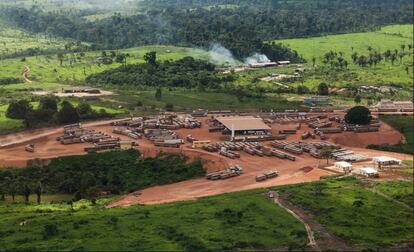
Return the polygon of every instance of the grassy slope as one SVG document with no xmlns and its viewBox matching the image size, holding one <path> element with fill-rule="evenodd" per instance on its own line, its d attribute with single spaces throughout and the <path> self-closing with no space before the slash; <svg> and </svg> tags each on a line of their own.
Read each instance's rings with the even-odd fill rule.
<svg viewBox="0 0 414 252">
<path fill-rule="evenodd" d="M 136 206 L 125 209 L 106 209 L 99 206 L 92 206 L 86 202 L 75 204 L 76 211 L 72 212 L 67 204 L 43 204 L 39 206 L 33 205 L 0 203 L 0 238 L 0 246 L 4 249 L 22 249 L 35 248 L 43 250 L 69 250 L 77 248 L 83 248 L 89 250 L 180 250 L 188 249 L 197 250 L 204 248 L 216 249 L 255 248 L 286 248 L 290 246 L 302 246 L 306 244 L 306 233 L 303 226 L 294 218 L 265 197 L 262 190 L 258 190 L 210 197 L 194 201 L 148 206 Z M 60 233 L 45 240 L 42 236 L 42 231 L 46 223 L 55 223 Z M 28 220 L 28 225 L 22 227 L 18 224 L 23 220 Z"/>
<path fill-rule="evenodd" d="M 391 197 L 408 205 L 414 207 L 413 181 L 387 181 L 389 182 L 380 183 L 375 186 L 375 190 L 376 189 Z"/>
<path fill-rule="evenodd" d="M 397 152 L 410 153 L 414 153 L 414 132 L 413 123 L 414 117 L 412 116 L 395 116 L 383 115 L 379 118 L 397 130 L 404 134 L 406 141 L 405 143 L 401 143 L 393 146 L 387 146 L 388 150 Z"/>
<path fill-rule="evenodd" d="M 1 105 L 0 108 L 0 134 L 5 134 L 19 130 L 23 129 L 24 127 L 22 120 L 20 120 L 10 119 L 5 116 L 6 110 L 7 112 L 8 105 Z"/>
<path fill-rule="evenodd" d="M 18 59 L 10 59 L 0 62 L 1 71 L 0 72 L 0 77 L 20 77 L 22 71 L 27 64 L 31 69 L 29 76 L 33 81 L 42 83 L 81 82 L 90 74 L 101 72 L 105 70 L 122 66 L 118 63 L 114 63 L 109 65 L 98 64 L 94 62 L 101 54 L 101 52 L 88 52 L 81 60 L 70 65 L 69 59 L 74 56 L 70 54 L 66 54 L 66 59 L 61 67 L 56 55 L 31 57 L 27 57 L 25 62 L 22 62 Z M 209 60 L 209 56 L 207 52 L 202 50 L 189 48 L 169 46 L 144 46 L 140 47 L 119 51 L 132 55 L 127 60 L 127 64 L 140 63 L 144 62 L 143 58 L 144 54 L 150 51 L 157 51 L 157 59 L 161 61 L 168 60 L 176 60 L 188 56 Z"/>
<path fill-rule="evenodd" d="M 325 186 L 322 195 L 316 195 L 315 189 L 319 183 L 310 183 L 299 185 L 285 186 L 280 189 L 290 202 L 314 214 L 317 221 L 326 227 L 328 231 L 361 248 L 379 248 L 384 249 L 384 246 L 391 246 L 395 244 L 400 244 L 413 241 L 412 233 L 414 233 L 413 212 L 365 189 L 359 185 L 358 180 L 351 177 L 339 181 L 332 179 L 321 182 Z M 364 203 L 362 207 L 353 206 L 354 200 L 360 200 Z"/>
<path fill-rule="evenodd" d="M 400 44 L 412 44 L 413 36 L 413 25 L 394 25 L 384 27 L 380 30 L 375 32 L 357 33 L 338 35 L 331 35 L 320 37 L 297 39 L 281 40 L 277 41 L 297 51 L 311 64 L 313 56 L 316 58 L 316 64 L 322 64 L 323 55 L 331 50 L 338 52 L 343 52 L 345 59 L 352 63 L 351 56 L 352 52 L 357 52 L 361 55 L 369 55 L 367 48 L 370 46 L 375 50 L 383 52 L 388 49 L 392 50 L 397 49 L 401 51 Z M 356 73 L 357 77 L 350 81 L 344 80 L 329 80 L 325 76 L 309 77 L 306 82 L 309 86 L 314 86 L 318 84 L 323 80 L 330 81 L 335 84 L 340 85 L 344 85 L 350 82 L 375 85 L 392 83 L 406 85 L 412 85 L 413 71 L 407 74 L 405 70 L 405 65 L 412 64 L 412 57 L 406 56 L 402 65 L 397 62 L 394 67 L 388 62 L 383 62 L 376 67 L 368 68 L 370 67 L 362 68 L 358 67 L 353 64 L 349 66 L 351 71 Z M 406 51 L 409 51 L 406 45 Z"/>
<path fill-rule="evenodd" d="M 6 55 L 18 52 L 23 51 L 30 48 L 38 48 L 43 50 L 50 49 L 64 49 L 64 45 L 69 41 L 67 40 L 56 38 L 48 38 L 47 36 L 38 34 L 31 34 L 21 29 L 19 29 L 8 26 L 4 20 L 0 20 L 0 56 Z"/>
</svg>

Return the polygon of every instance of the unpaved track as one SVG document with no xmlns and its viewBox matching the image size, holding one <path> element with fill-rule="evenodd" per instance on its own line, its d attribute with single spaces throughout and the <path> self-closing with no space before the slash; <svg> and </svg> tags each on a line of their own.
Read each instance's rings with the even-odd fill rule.
<svg viewBox="0 0 414 252">
<path fill-rule="evenodd" d="M 300 217 L 294 212 L 288 208 L 279 201 L 279 197 L 278 193 L 274 191 L 270 191 L 269 193 L 273 194 L 274 200 L 275 203 L 280 207 L 284 209 L 288 212 L 303 224 L 306 230 L 308 238 L 308 246 L 312 248 L 313 250 L 317 251 L 321 251 L 315 239 L 314 234 L 312 230 L 308 224 Z"/>
<path fill-rule="evenodd" d="M 351 246 L 343 240 L 327 231 L 321 224 L 314 219 L 313 215 L 305 211 L 301 208 L 294 205 L 287 201 L 284 196 L 276 194 L 277 200 L 275 196 L 275 202 L 279 204 L 283 208 L 296 217 L 304 224 L 306 229 L 308 233 L 309 245 L 316 251 L 334 250 L 337 251 L 358 251 L 357 249 Z M 315 238 L 315 234 L 318 238 L 316 242 Z"/>
<path fill-rule="evenodd" d="M 412 210 L 413 210 L 413 208 L 403 202 L 397 200 L 379 191 L 374 188 L 372 188 L 366 187 L 366 189 L 382 197 L 399 205 L 407 209 Z"/>
<path fill-rule="evenodd" d="M 31 70 L 28 66 L 25 66 L 24 71 L 23 69 L 22 76 L 23 80 L 27 83 L 32 83 L 32 82 L 28 77 L 28 75 Z"/>
</svg>

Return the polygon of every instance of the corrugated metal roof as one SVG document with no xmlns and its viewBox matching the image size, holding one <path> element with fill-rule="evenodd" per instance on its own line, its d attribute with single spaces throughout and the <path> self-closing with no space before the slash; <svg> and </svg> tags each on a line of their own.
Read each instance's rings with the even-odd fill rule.
<svg viewBox="0 0 414 252">
<path fill-rule="evenodd" d="M 252 116 L 232 116 L 230 117 L 217 117 L 216 120 L 217 120 L 230 130 L 234 129 L 235 131 L 252 130 L 270 130 L 271 128 L 267 125 L 265 124 L 261 118 L 256 118 Z"/>
</svg>

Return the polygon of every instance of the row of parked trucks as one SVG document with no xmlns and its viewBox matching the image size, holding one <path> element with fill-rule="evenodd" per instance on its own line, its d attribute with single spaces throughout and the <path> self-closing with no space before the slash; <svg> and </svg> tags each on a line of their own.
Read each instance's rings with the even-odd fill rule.
<svg viewBox="0 0 414 252">
<path fill-rule="evenodd" d="M 279 175 L 277 171 L 275 170 L 271 171 L 269 171 L 262 174 L 257 175 L 256 178 L 256 182 L 261 182 L 266 180 L 269 179 L 277 177 Z"/>
<path fill-rule="evenodd" d="M 243 172 L 243 171 L 242 167 L 238 165 L 236 165 L 229 167 L 230 168 L 224 170 L 211 173 L 207 174 L 206 177 L 207 179 L 212 180 L 228 179 L 229 178 L 238 176 L 242 174 Z"/>
<path fill-rule="evenodd" d="M 84 148 L 84 152 L 91 153 L 101 151 L 113 150 L 130 149 L 134 147 L 136 142 L 126 141 L 121 141 L 119 137 L 114 137 L 108 134 L 101 132 L 97 132 L 93 130 L 89 129 L 83 128 L 80 123 L 75 124 L 67 125 L 63 127 L 64 131 L 63 135 L 56 138 L 56 140 L 65 145 L 71 144 L 82 143 L 90 143 L 92 146 Z"/>
</svg>

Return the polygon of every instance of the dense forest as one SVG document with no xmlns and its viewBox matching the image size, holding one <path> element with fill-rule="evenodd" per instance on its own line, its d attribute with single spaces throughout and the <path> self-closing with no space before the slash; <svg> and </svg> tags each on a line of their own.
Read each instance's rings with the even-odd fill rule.
<svg viewBox="0 0 414 252">
<path fill-rule="evenodd" d="M 43 193 L 55 193 L 74 194 L 76 199 L 85 198 L 93 198 L 103 193 L 117 194 L 141 189 L 149 186 L 167 184 L 181 181 L 187 179 L 203 176 L 206 172 L 199 161 L 188 163 L 186 157 L 176 154 L 171 154 L 159 153 L 157 157 L 153 158 L 146 158 L 138 159 L 140 153 L 134 149 L 129 151 L 100 153 L 83 156 L 74 156 L 57 158 L 53 159 L 49 165 L 41 166 L 32 165 L 24 169 L 0 170 L 0 195 L 6 194 L 13 195 L 20 194 L 24 195 L 39 191 Z"/>
<path fill-rule="evenodd" d="M 194 0 L 177 0 L 173 1 L 161 0 L 155 1 L 146 1 L 142 4 L 147 8 L 144 14 L 129 15 L 124 16 L 116 12 L 112 17 L 91 21 L 86 20 L 75 14 L 66 14 L 62 12 L 46 12 L 36 8 L 29 9 L 10 7 L 0 11 L 1 16 L 15 25 L 36 33 L 46 33 L 54 36 L 65 37 L 93 43 L 92 48 L 123 48 L 149 44 L 167 44 L 208 47 L 214 42 L 218 42 L 228 48 L 239 58 L 243 58 L 255 52 L 259 52 L 263 46 L 263 41 L 280 38 L 303 37 L 332 33 L 340 33 L 372 30 L 386 24 L 401 23 L 412 23 L 413 4 L 411 0 L 378 0 L 374 1 L 368 0 L 329 1 L 325 0 L 301 1 L 282 1 L 272 0 L 258 1 L 236 0 L 212 0 L 208 1 Z"/>
<path fill-rule="evenodd" d="M 234 81 L 233 75 L 220 75 L 215 69 L 215 65 L 202 60 L 196 60 L 192 57 L 188 57 L 175 61 L 166 61 L 161 63 L 156 61 L 156 53 L 148 53 L 146 56 L 147 63 L 143 64 L 131 64 L 122 66 L 118 68 L 108 70 L 95 74 L 91 75 L 86 78 L 87 83 L 92 84 L 102 84 L 123 85 L 125 84 L 139 86 L 166 87 L 178 87 L 193 88 L 199 86 L 205 88 L 218 88 L 222 83 Z"/>
</svg>

